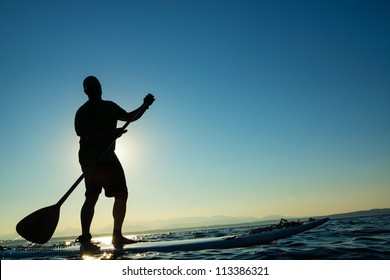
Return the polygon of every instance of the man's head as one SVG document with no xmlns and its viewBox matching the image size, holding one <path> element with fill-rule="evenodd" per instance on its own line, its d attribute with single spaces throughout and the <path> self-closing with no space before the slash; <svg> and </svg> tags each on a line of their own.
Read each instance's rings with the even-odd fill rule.
<svg viewBox="0 0 390 280">
<path fill-rule="evenodd" d="M 94 76 L 88 76 L 88 77 L 84 79 L 83 83 L 84 91 L 88 96 L 90 100 L 94 101 L 99 100 L 101 100 L 102 90 L 101 85 L 98 79 Z"/>
</svg>

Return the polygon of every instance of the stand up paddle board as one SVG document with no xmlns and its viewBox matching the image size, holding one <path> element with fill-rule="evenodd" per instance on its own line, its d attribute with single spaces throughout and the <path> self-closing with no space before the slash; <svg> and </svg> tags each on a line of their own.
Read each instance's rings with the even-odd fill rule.
<svg viewBox="0 0 390 280">
<path fill-rule="evenodd" d="M 194 251 L 211 249 L 216 250 L 255 246 L 269 243 L 279 239 L 286 238 L 309 230 L 317 227 L 327 222 L 329 218 L 315 220 L 311 219 L 305 222 L 289 222 L 283 218 L 279 224 L 251 230 L 246 233 L 234 235 L 219 237 L 199 238 L 173 241 L 147 241 L 126 245 L 121 248 L 115 248 L 111 245 L 102 242 L 98 244 L 101 249 L 96 252 L 89 252 L 92 254 L 110 253 L 114 252 L 130 254 L 134 253 L 157 252 Z M 50 243 L 42 245 L 34 244 L 6 248 L 0 246 L 0 259 L 9 258 L 16 258 L 20 259 L 25 258 L 57 258 L 82 254 L 79 244 L 74 242 L 63 244 Z"/>
<path fill-rule="evenodd" d="M 211 249 L 226 249 L 242 247 L 247 247 L 266 244 L 276 240 L 292 236 L 293 235 L 301 233 L 319 226 L 327 222 L 330 218 L 324 218 L 317 220 L 310 220 L 304 223 L 296 222 L 288 222 L 287 221 L 282 219 L 281 224 L 277 225 L 250 231 L 249 233 L 237 235 L 221 237 L 199 238 L 195 239 L 174 241 L 164 241 L 142 242 L 126 245 L 120 248 L 115 248 L 111 245 L 101 245 L 101 251 L 120 250 L 133 253 L 154 252 L 193 251 Z M 282 221 L 286 221 L 285 225 L 282 224 Z"/>
</svg>

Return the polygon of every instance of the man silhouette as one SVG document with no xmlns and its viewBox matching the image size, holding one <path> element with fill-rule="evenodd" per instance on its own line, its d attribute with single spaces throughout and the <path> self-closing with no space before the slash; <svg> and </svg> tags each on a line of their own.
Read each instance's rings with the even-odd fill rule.
<svg viewBox="0 0 390 280">
<path fill-rule="evenodd" d="M 83 81 L 84 92 L 88 97 L 88 101 L 79 108 L 75 116 L 75 127 L 76 133 L 80 138 L 79 160 L 83 173 L 87 170 L 93 162 L 107 150 L 103 157 L 86 173 L 85 180 L 86 191 L 85 194 L 85 200 L 81 210 L 81 219 L 82 235 L 75 240 L 80 243 L 80 251 L 91 251 L 101 249 L 91 242 L 92 236 L 90 232 L 90 227 L 93 219 L 95 206 L 97 202 L 102 189 L 104 189 L 106 197 L 114 197 L 113 213 L 114 223 L 112 238 L 112 242 L 115 247 L 136 242 L 123 236 L 122 231 L 122 227 L 126 212 L 126 206 L 128 195 L 128 191 L 123 169 L 115 153 L 115 139 L 120 137 L 125 132 L 116 127 L 118 120 L 123 121 L 134 121 L 138 120 L 155 100 L 153 94 L 148 94 L 144 99 L 144 103 L 137 109 L 133 111 L 127 112 L 112 101 L 107 101 L 102 99 L 102 89 L 99 80 L 93 76 L 89 76 Z"/>
</svg>

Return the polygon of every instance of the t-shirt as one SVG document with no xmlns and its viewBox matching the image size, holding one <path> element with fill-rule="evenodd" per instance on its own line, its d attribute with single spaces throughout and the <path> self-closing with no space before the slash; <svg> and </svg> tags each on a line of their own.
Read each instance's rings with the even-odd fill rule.
<svg viewBox="0 0 390 280">
<path fill-rule="evenodd" d="M 102 133 L 108 133 L 113 135 L 117 127 L 117 122 L 119 118 L 124 116 L 127 112 L 115 103 L 111 101 L 102 101 L 94 103 L 88 101 L 79 108 L 75 116 L 75 129 L 76 133 L 80 138 L 79 160 L 82 166 L 85 167 L 93 161 L 105 151 L 114 139 L 94 139 L 93 141 L 86 139 L 85 134 L 89 132 Z M 100 161 L 111 161 L 116 160 L 115 149 L 115 142 Z"/>
</svg>

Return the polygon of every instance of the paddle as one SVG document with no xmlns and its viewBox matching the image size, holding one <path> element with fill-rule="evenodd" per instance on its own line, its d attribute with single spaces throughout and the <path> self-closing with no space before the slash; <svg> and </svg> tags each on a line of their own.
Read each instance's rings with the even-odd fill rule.
<svg viewBox="0 0 390 280">
<path fill-rule="evenodd" d="M 93 167 L 101 160 L 115 142 L 116 138 L 115 137 L 111 143 L 104 152 L 95 159 L 80 176 L 60 200 L 55 204 L 38 210 L 27 216 L 18 223 L 16 227 L 16 230 L 20 236 L 31 242 L 41 244 L 45 243 L 50 240 L 57 226 L 60 214 L 60 207 Z M 144 111 L 147 103 L 143 103 L 138 112 L 119 129 L 119 136 L 123 133 L 129 124 L 137 118 L 140 113 Z"/>
</svg>

